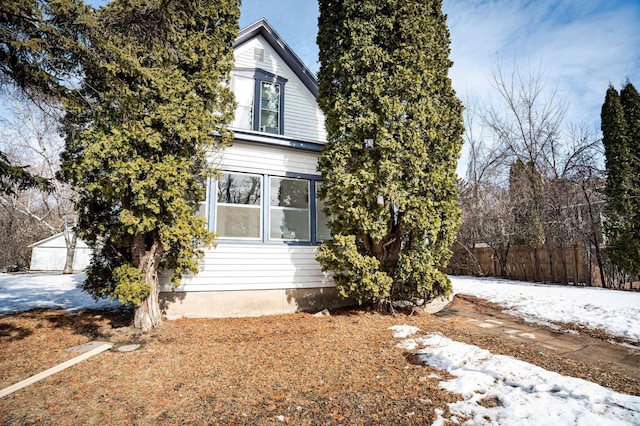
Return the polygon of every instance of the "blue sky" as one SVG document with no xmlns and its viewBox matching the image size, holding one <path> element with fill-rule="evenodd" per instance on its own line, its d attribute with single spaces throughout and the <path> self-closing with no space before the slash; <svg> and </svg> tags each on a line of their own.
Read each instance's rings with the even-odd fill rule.
<svg viewBox="0 0 640 426">
<path fill-rule="evenodd" d="M 479 97 L 486 99 L 491 97 L 491 63 L 498 57 L 509 69 L 515 62 L 524 72 L 530 68 L 543 72 L 549 89 L 557 87 L 560 96 L 565 96 L 569 102 L 568 120 L 599 127 L 599 113 L 609 82 L 619 88 L 627 78 L 640 89 L 640 0 L 444 0 L 443 6 L 451 34 L 453 67 L 450 74 L 455 88 L 460 98 Z M 240 26 L 244 27 L 264 16 L 312 71 L 318 71 L 316 37 L 317 33 L 318 3 L 313 0 L 272 0 L 266 3 L 258 0 L 243 0 Z"/>
<path fill-rule="evenodd" d="M 547 88 L 558 90 L 556 95 L 568 101 L 567 123 L 584 123 L 599 132 L 601 107 L 607 87 L 611 83 L 619 89 L 627 78 L 640 90 L 640 0 L 444 0 L 443 5 L 451 35 L 451 57 L 454 62 L 450 75 L 458 96 L 464 101 L 474 98 L 493 103 L 493 90 L 490 83 L 493 62 L 500 61 L 506 71 L 511 71 L 514 64 L 525 73 L 530 69 L 543 73 Z M 319 68 L 316 40 L 319 10 L 317 0 L 242 0 L 240 26 L 244 27 L 264 16 L 312 72 L 317 72 Z M 104 5 L 109 0 L 88 0 L 95 6 Z M 464 167 L 465 159 L 460 164 Z"/>
<path fill-rule="evenodd" d="M 583 122 L 599 128 L 599 115 L 605 92 L 610 82 L 619 89 L 627 78 L 640 90 L 640 0 L 443 0 L 443 9 L 448 15 L 448 23 L 451 34 L 453 67 L 450 73 L 456 91 L 463 101 L 472 97 L 491 99 L 491 63 L 497 59 L 510 69 L 514 63 L 522 70 L 534 69 L 543 73 L 549 88 L 557 88 L 559 94 L 569 101 L 568 121 Z M 317 0 L 242 0 L 240 26 L 244 27 L 264 16 L 313 73 L 319 69 L 316 39 L 319 10 Z M 94 5 L 104 4 L 109 0 L 89 0 Z"/>
</svg>

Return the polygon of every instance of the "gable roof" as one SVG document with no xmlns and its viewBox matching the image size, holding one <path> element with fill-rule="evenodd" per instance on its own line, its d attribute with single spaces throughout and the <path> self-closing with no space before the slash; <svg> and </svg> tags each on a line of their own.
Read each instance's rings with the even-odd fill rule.
<svg viewBox="0 0 640 426">
<path fill-rule="evenodd" d="M 318 94 L 318 83 L 315 76 L 305 65 L 300 59 L 267 21 L 264 17 L 240 30 L 237 38 L 233 46 L 234 49 L 238 47 L 259 35 L 265 39 L 278 54 L 312 94 L 317 98 Z"/>
</svg>

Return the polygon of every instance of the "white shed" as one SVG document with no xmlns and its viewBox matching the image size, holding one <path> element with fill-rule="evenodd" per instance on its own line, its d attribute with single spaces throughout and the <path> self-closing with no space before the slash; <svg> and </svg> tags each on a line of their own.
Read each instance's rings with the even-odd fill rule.
<svg viewBox="0 0 640 426">
<path fill-rule="evenodd" d="M 30 270 L 35 271 L 63 271 L 65 263 L 67 251 L 63 233 L 59 233 L 30 245 L 32 250 Z M 73 265 L 73 271 L 82 271 L 90 264 L 91 251 L 84 241 L 77 239 L 76 248 Z"/>
</svg>

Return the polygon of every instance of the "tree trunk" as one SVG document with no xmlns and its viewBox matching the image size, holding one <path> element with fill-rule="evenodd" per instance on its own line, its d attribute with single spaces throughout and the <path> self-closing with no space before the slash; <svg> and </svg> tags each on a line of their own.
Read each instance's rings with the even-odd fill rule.
<svg viewBox="0 0 640 426">
<path fill-rule="evenodd" d="M 65 241 L 66 249 L 66 256 L 65 265 L 63 270 L 63 274 L 69 274 L 73 273 L 73 267 L 77 242 L 77 237 L 75 233 L 73 233 L 69 227 L 65 227 L 63 233 Z"/>
<path fill-rule="evenodd" d="M 158 269 L 163 253 L 162 246 L 158 234 L 154 232 L 149 234 L 133 236 L 132 251 L 133 262 L 143 273 L 145 277 L 145 282 L 151 286 L 151 293 L 135 308 L 133 326 L 146 334 L 159 326 L 161 322 L 161 312 L 159 304 L 159 290 Z"/>
</svg>

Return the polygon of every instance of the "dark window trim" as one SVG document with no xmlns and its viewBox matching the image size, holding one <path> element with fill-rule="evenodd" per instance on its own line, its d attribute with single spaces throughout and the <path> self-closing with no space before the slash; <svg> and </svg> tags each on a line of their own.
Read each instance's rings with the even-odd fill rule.
<svg viewBox="0 0 640 426">
<path fill-rule="evenodd" d="M 261 239 L 247 239 L 219 238 L 215 241 L 219 244 L 252 245 L 278 245 L 301 246 L 320 246 L 324 241 L 317 241 L 317 230 L 316 185 L 323 180 L 321 176 L 289 172 L 281 173 L 258 173 L 254 171 L 241 170 L 236 168 L 220 170 L 221 173 L 235 173 L 255 175 L 260 175 L 262 178 L 262 193 L 261 218 L 262 224 Z M 309 195 L 310 241 L 294 241 L 272 240 L 269 237 L 269 197 L 270 177 L 301 179 L 309 181 Z M 211 222 L 208 223 L 208 228 L 212 233 L 215 229 L 215 216 L 217 201 L 217 179 L 211 178 L 209 183 L 211 196 L 208 207 L 209 209 Z"/>
<path fill-rule="evenodd" d="M 261 87 L 262 82 L 274 83 L 280 85 L 279 116 L 279 134 L 283 136 L 284 132 L 285 85 L 289 80 L 260 68 L 237 68 L 231 71 L 232 76 L 240 76 L 254 79 L 254 92 L 253 113 L 253 117 L 252 121 L 253 125 L 253 131 L 260 132 L 260 113 Z"/>
</svg>

